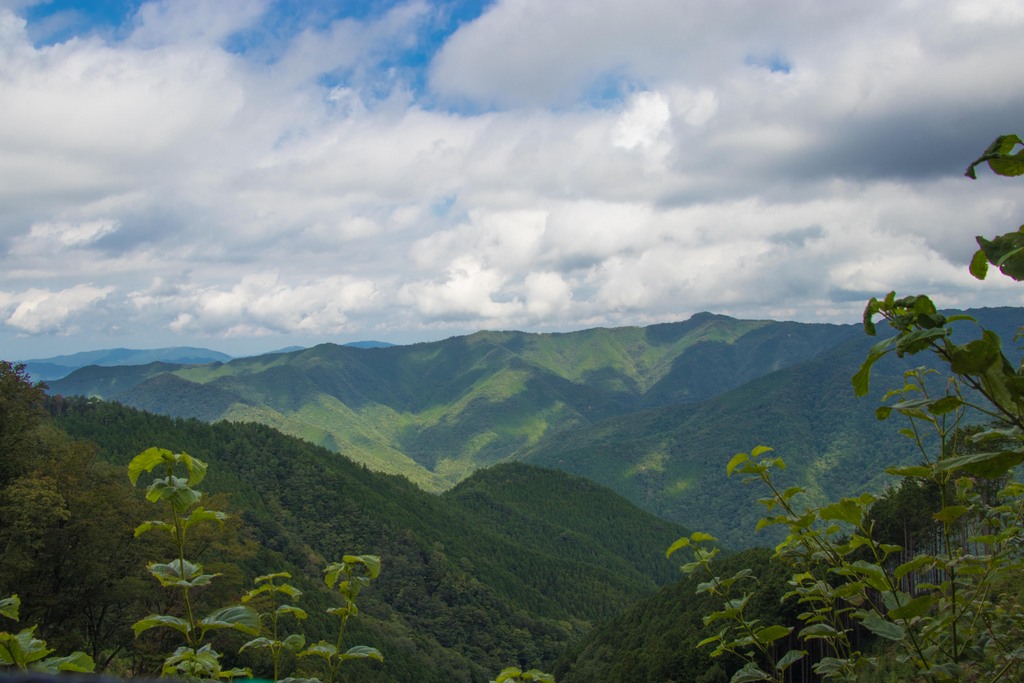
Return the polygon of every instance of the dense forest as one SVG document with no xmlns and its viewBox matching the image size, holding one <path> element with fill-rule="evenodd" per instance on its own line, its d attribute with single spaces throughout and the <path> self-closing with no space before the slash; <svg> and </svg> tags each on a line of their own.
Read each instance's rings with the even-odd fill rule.
<svg viewBox="0 0 1024 683">
<path fill-rule="evenodd" d="M 352 638 L 386 652 L 384 663 L 353 662 L 353 680 L 485 680 L 506 665 L 550 667 L 566 645 L 591 627 L 678 577 L 676 567 L 664 558 L 664 547 L 685 530 L 644 513 L 603 487 L 573 476 L 516 463 L 488 469 L 441 496 L 423 492 L 403 478 L 373 472 L 324 449 L 260 425 L 173 419 L 98 400 L 46 396 L 16 368 L 3 364 L 0 500 L 4 554 L 0 567 L 0 594 L 18 593 L 23 623 L 38 624 L 37 634 L 59 651 L 82 650 L 93 656 L 99 669 L 122 674 L 153 674 L 166 643 L 148 633 L 135 640 L 129 625 L 149 613 L 175 609 L 146 573 L 146 563 L 167 553 L 159 536 L 134 538 L 133 529 L 154 514 L 124 473 L 131 457 L 155 444 L 206 459 L 208 506 L 232 513 L 222 530 L 211 526 L 193 539 L 196 555 L 219 579 L 199 594 L 202 606 L 235 601 L 258 576 L 286 570 L 303 593 L 301 604 L 311 617 L 300 625 L 309 640 L 324 638 L 333 625 L 323 612 L 334 599 L 321 580 L 324 565 L 352 552 L 383 557 L 380 578 L 363 594 L 360 619 L 353 621 Z M 233 659 L 266 675 L 266 659 Z"/>
<path fill-rule="evenodd" d="M 406 476 L 426 490 L 445 491 L 479 467 L 513 459 L 573 473 L 603 484 L 654 515 L 691 527 L 698 524 L 733 548 L 777 542 L 771 531 L 755 534 L 758 492 L 737 482 L 719 482 L 724 464 L 732 454 L 764 442 L 789 455 L 789 484 L 804 486 L 810 501 L 819 503 L 860 490 L 881 490 L 890 479 L 883 468 L 915 461 L 915 445 L 874 415 L 884 391 L 900 384 L 912 360 L 894 357 L 882 359 L 873 370 L 878 378 L 869 396 L 855 401 L 850 380 L 873 343 L 857 326 L 747 321 L 701 313 L 683 322 L 634 328 L 598 329 L 562 334 L 488 332 L 406 347 L 363 349 L 327 344 L 305 350 L 197 366 L 160 363 L 126 367 L 87 367 L 52 385 L 51 393 L 96 395 L 156 413 L 200 419 L 257 422 L 317 443 L 378 471 Z M 1024 308 L 969 310 L 979 322 L 1008 340 L 1024 322 Z"/>
<path fill-rule="evenodd" d="M 153 675 L 169 645 L 168 637 L 147 633 L 135 639 L 129 625 L 149 613 L 181 609 L 147 577 L 146 563 L 167 553 L 161 537 L 134 537 L 134 527 L 153 516 L 139 490 L 130 487 L 124 465 L 151 442 L 208 457 L 207 505 L 232 512 L 224 528 L 209 527 L 193 539 L 195 556 L 219 577 L 199 594 L 196 609 L 235 602 L 261 574 L 289 571 L 310 619 L 294 626 L 311 641 L 328 636 L 333 625 L 324 611 L 338 602 L 320 579 L 324 564 L 351 552 L 370 553 L 382 557 L 381 577 L 362 596 L 361 615 L 350 632 L 354 641 L 371 643 L 384 654 L 384 662 L 352 662 L 339 680 L 486 681 L 506 665 L 547 669 L 561 681 L 726 681 L 742 664 L 737 658 L 715 659 L 695 645 L 709 633 L 701 618 L 715 608 L 711 597 L 695 595 L 696 576 L 680 581 L 676 563 L 665 558 L 664 549 L 686 530 L 651 516 L 593 482 L 556 471 L 513 462 L 484 469 L 441 496 L 425 493 L 403 478 L 376 473 L 321 448 L 260 425 L 169 418 L 94 399 L 48 397 L 15 366 L 0 364 L 3 453 L 21 455 L 2 460 L 0 594 L 19 594 L 22 622 L 39 625 L 36 634 L 59 652 L 82 650 L 95 659 L 97 669 L 121 675 Z M 769 550 L 753 549 L 730 556 L 723 568 L 754 567 L 762 590 L 750 610 L 755 619 L 796 623 L 795 606 L 779 601 L 786 588 L 784 567 L 771 561 Z M 906 521 L 916 518 L 919 535 L 935 528 L 914 491 L 893 491 L 871 511 L 892 541 L 907 536 Z M 228 664 L 252 667 L 256 675 L 270 676 L 267 655 L 235 652 L 245 638 L 231 634 L 217 637 Z M 309 673 L 310 664 L 287 654 L 282 666 L 296 673 Z"/>
</svg>

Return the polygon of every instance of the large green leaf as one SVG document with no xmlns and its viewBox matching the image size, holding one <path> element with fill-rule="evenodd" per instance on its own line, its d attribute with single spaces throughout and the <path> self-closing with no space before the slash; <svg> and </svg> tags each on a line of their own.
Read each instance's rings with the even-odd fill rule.
<svg viewBox="0 0 1024 683">
<path fill-rule="evenodd" d="M 190 630 L 190 627 L 187 621 L 181 618 L 168 615 L 161 615 L 153 614 L 135 622 L 132 627 L 136 637 L 142 633 L 150 629 L 160 627 L 165 627 L 173 629 L 187 636 Z"/>
<path fill-rule="evenodd" d="M 173 453 L 166 449 L 152 447 L 135 456 L 130 462 L 128 466 L 128 475 L 132 484 L 135 485 L 140 475 L 144 472 L 150 472 L 155 468 L 160 465 L 173 460 Z"/>
<path fill-rule="evenodd" d="M 217 629 L 231 629 L 254 635 L 258 635 L 260 627 L 259 616 L 256 611 L 246 606 L 234 605 L 217 610 L 198 621 L 202 631 Z"/>
<path fill-rule="evenodd" d="M 306 619 L 308 615 L 303 609 L 290 605 L 284 604 L 276 607 L 275 613 L 280 616 L 281 615 L 289 614 L 298 619 Z"/>
<path fill-rule="evenodd" d="M 139 525 L 134 532 L 134 536 L 137 538 L 143 534 L 153 529 L 158 529 L 166 531 L 173 534 L 176 528 L 170 523 L 158 520 L 149 520 Z"/>
<path fill-rule="evenodd" d="M 325 659 L 329 659 L 337 654 L 338 651 L 335 645 L 328 643 L 325 641 L 320 641 L 319 643 L 309 646 L 303 652 L 299 653 L 299 656 L 318 656 Z"/>
<path fill-rule="evenodd" d="M 908 620 L 926 614 L 935 602 L 935 597 L 930 595 L 923 595 L 916 598 L 910 599 L 906 604 L 888 611 L 889 617 L 893 619 Z"/>
<path fill-rule="evenodd" d="M 34 637 L 35 625 L 30 628 L 24 629 L 16 634 L 5 632 L 0 632 L 0 664 L 24 669 L 30 664 L 45 657 L 54 651 L 46 646 L 45 641 Z"/>
<path fill-rule="evenodd" d="M 61 672 L 86 673 L 92 673 L 95 669 L 95 662 L 91 656 L 81 651 L 76 651 L 69 655 L 57 657 L 50 657 L 35 663 L 31 668 L 38 671 L 54 674 Z"/>
<path fill-rule="evenodd" d="M 748 662 L 746 665 L 736 672 L 730 680 L 730 683 L 750 683 L 756 681 L 766 681 L 771 680 L 771 677 L 757 666 L 754 662 Z"/>
<path fill-rule="evenodd" d="M 197 507 L 187 516 L 182 520 L 183 526 L 187 529 L 203 521 L 215 521 L 221 523 L 228 518 L 227 514 L 219 511 L 207 510 L 202 507 Z"/>
<path fill-rule="evenodd" d="M 522 673 L 522 670 L 517 667 L 507 667 L 501 671 L 493 683 L 503 683 L 510 680 L 518 680 Z"/>
<path fill-rule="evenodd" d="M 999 451 L 997 452 L 975 453 L 952 457 L 942 460 L 937 464 L 936 469 L 942 471 L 948 471 L 963 470 L 972 474 L 988 478 L 996 478 L 1001 476 L 1017 465 L 1024 462 L 1024 452 L 1018 451 Z"/>
<path fill-rule="evenodd" d="M 858 500 L 854 499 L 843 499 L 843 500 L 824 507 L 819 512 L 821 519 L 842 521 L 856 526 L 861 523 L 865 510 L 864 506 L 860 504 Z"/>
<path fill-rule="evenodd" d="M 239 653 L 247 649 L 254 648 L 267 648 L 272 646 L 277 641 L 274 641 L 270 638 L 264 636 L 260 636 L 249 641 L 242 645 L 239 649 Z"/>
<path fill-rule="evenodd" d="M 350 648 L 344 653 L 340 655 L 342 660 L 353 659 L 361 659 L 368 658 L 383 662 L 383 655 L 375 648 L 367 646 L 355 646 Z"/>
<path fill-rule="evenodd" d="M 165 586 L 180 585 L 182 581 L 188 581 L 194 579 L 202 574 L 202 566 L 191 562 L 188 560 L 175 560 L 168 563 L 152 563 L 147 567 L 151 574 L 156 578 Z"/>
<path fill-rule="evenodd" d="M 992 171 L 1000 175 L 1009 176 L 1021 175 L 1024 171 L 1024 151 L 1013 153 L 1014 148 L 1022 143 L 1020 137 L 1014 134 L 998 136 L 986 150 L 984 154 L 969 165 L 964 175 L 976 180 L 976 166 L 987 162 Z"/>
<path fill-rule="evenodd" d="M 862 622 L 863 626 L 873 633 L 888 640 L 899 641 L 905 636 L 905 628 L 901 625 L 890 622 L 880 617 L 877 613 L 872 611 L 867 613 Z"/>
<path fill-rule="evenodd" d="M 167 449 L 152 447 L 135 456 L 128 465 L 128 475 L 133 485 L 137 483 L 139 476 L 144 472 L 150 472 L 160 465 L 171 466 L 179 463 L 184 465 L 188 473 L 187 481 L 190 486 L 194 486 L 200 483 L 205 477 L 207 466 L 204 462 L 185 453 L 174 453 Z"/>
<path fill-rule="evenodd" d="M 19 617 L 20 599 L 16 593 L 8 598 L 0 599 L 0 615 L 18 622 Z"/>
<path fill-rule="evenodd" d="M 301 634 L 290 634 L 284 639 L 283 644 L 285 647 L 294 652 L 297 652 L 303 648 L 305 644 L 305 637 Z"/>
<path fill-rule="evenodd" d="M 381 569 L 381 560 L 379 556 L 373 555 L 347 555 L 343 557 L 343 562 L 354 565 L 361 564 L 365 567 L 366 574 L 370 579 L 374 579 L 379 576 Z"/>
<path fill-rule="evenodd" d="M 792 632 L 793 628 L 779 625 L 773 625 L 758 629 L 754 634 L 754 638 L 760 643 L 765 644 L 769 644 L 777 640 L 787 636 Z"/>
<path fill-rule="evenodd" d="M 183 478 L 171 476 L 153 481 L 147 490 L 146 497 L 150 502 L 166 502 L 170 504 L 178 511 L 182 513 L 201 499 L 202 494 L 189 486 L 188 481 Z"/>
</svg>

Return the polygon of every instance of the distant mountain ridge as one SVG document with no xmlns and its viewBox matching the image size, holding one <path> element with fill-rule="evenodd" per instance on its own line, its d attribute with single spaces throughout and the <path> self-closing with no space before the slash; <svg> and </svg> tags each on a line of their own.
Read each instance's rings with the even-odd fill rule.
<svg viewBox="0 0 1024 683">
<path fill-rule="evenodd" d="M 230 361 L 232 356 L 214 350 L 198 347 L 178 346 L 155 349 L 139 349 L 119 348 L 88 351 L 39 359 L 31 359 L 22 361 L 30 375 L 36 380 L 46 381 L 60 379 L 74 371 L 91 365 L 108 367 L 119 366 L 135 366 L 158 362 L 180 364 L 201 364 Z"/>
<path fill-rule="evenodd" d="M 201 347 L 177 346 L 154 349 L 140 349 L 118 348 L 87 351 L 45 358 L 22 360 L 31 377 L 39 382 L 61 379 L 78 369 L 93 365 L 105 367 L 147 365 L 156 362 L 178 364 L 203 364 L 228 362 L 235 357 L 221 352 Z M 350 342 L 344 345 L 356 348 L 386 348 L 395 345 L 384 341 L 369 340 Z M 300 351 L 307 347 L 293 345 L 261 355 Z"/>
<path fill-rule="evenodd" d="M 52 393 L 94 395 L 169 416 L 263 423 L 344 454 L 379 471 L 404 475 L 428 490 L 443 491 L 479 468 L 516 458 L 580 474 L 609 486 L 643 508 L 693 527 L 710 511 L 717 518 L 709 529 L 737 545 L 751 543 L 750 528 L 736 529 L 729 524 L 756 513 L 757 492 L 724 480 L 724 464 L 733 453 L 762 444 L 777 447 L 792 463 L 791 473 L 815 496 L 834 496 L 862 486 L 878 487 L 877 466 L 914 457 L 893 426 L 873 419 L 878 396 L 854 401 L 849 379 L 873 342 L 859 326 L 742 320 L 704 312 L 678 323 L 549 334 L 487 331 L 437 342 L 369 349 L 325 344 L 294 352 L 238 359 L 223 364 L 82 369 L 51 385 Z M 1007 340 L 1024 321 L 1024 308 L 973 311 Z M 879 364 L 874 385 L 879 392 L 900 384 L 905 363 Z"/>
</svg>

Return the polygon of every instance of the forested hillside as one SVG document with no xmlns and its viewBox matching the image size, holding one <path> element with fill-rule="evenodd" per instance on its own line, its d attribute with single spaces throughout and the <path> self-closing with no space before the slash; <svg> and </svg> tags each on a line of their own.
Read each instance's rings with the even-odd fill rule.
<svg viewBox="0 0 1024 683">
<path fill-rule="evenodd" d="M 483 681 L 506 665 L 549 666 L 571 639 L 677 576 L 662 551 L 683 530 L 633 507 L 608 490 L 573 476 L 517 464 L 482 473 L 442 497 L 426 493 L 404 479 L 373 472 L 334 453 L 259 425 L 174 419 L 94 400 L 54 398 L 48 402 L 55 419 L 29 411 L 24 418 L 5 411 L 0 515 L 7 552 L 0 567 L 0 593 L 19 592 L 26 623 L 39 623 L 39 634 L 61 650 L 85 649 L 96 653 L 97 661 L 137 673 L 151 671 L 158 642 L 131 639 L 130 623 L 153 609 L 161 595 L 143 567 L 162 552 L 153 539 L 133 540 L 132 529 L 151 514 L 128 484 L 123 465 L 138 452 L 153 445 L 194 454 L 209 462 L 209 474 L 203 485 L 213 504 L 234 514 L 223 535 L 205 535 L 204 565 L 222 573 L 215 588 L 202 594 L 206 605 L 240 595 L 258 574 L 289 570 L 303 591 L 302 606 L 312 615 L 302 628 L 310 639 L 324 638 L 331 624 L 321 610 L 333 601 L 320 579 L 324 565 L 348 553 L 381 555 L 385 569 L 366 597 L 352 637 L 388 653 L 383 664 L 359 663 L 351 680 Z"/>
<path fill-rule="evenodd" d="M 485 332 L 435 343 L 366 350 L 333 345 L 195 367 L 154 364 L 125 368 L 85 368 L 52 386 L 53 393 L 101 395 L 162 414 L 263 423 L 335 450 L 380 471 L 404 475 L 430 492 L 445 490 L 480 466 L 517 459 L 580 474 L 610 487 L 648 511 L 683 524 L 708 529 L 736 547 L 771 541 L 753 536 L 758 493 L 722 475 L 731 454 L 767 443 L 788 457 L 791 484 L 804 486 L 816 502 L 866 488 L 878 490 L 886 480 L 878 463 L 911 462 L 915 456 L 910 442 L 873 416 L 881 394 L 900 384 L 909 363 L 894 357 L 878 365 L 873 395 L 854 401 L 850 379 L 873 343 L 859 327 L 747 321 L 701 313 L 686 322 L 638 328 L 597 329 L 565 334 Z M 1022 308 L 972 310 L 980 322 L 1009 340 L 1024 321 Z"/>
<path fill-rule="evenodd" d="M 52 392 L 112 399 L 153 412 L 212 421 L 219 419 L 260 422 L 342 453 L 377 470 L 405 475 L 428 490 L 443 491 L 478 468 L 507 459 L 553 432 L 653 407 L 702 401 L 761 376 L 810 358 L 859 333 L 854 327 L 739 320 L 703 313 L 684 322 L 639 328 L 596 329 L 563 334 L 531 334 L 516 332 L 483 332 L 440 342 L 366 350 L 328 344 L 293 353 L 269 355 L 195 367 L 142 366 L 132 369 L 86 368 L 52 384 Z"/>
</svg>

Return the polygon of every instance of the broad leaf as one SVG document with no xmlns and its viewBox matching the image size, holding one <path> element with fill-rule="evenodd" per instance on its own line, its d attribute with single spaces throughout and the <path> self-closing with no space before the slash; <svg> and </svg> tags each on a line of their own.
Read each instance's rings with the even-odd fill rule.
<svg viewBox="0 0 1024 683">
<path fill-rule="evenodd" d="M 190 630 L 188 622 L 181 618 L 168 615 L 158 615 L 154 614 L 146 617 L 134 623 L 132 627 L 136 637 L 142 633 L 150 629 L 160 627 L 165 627 L 173 629 L 187 636 Z"/>
<path fill-rule="evenodd" d="M 164 586 L 182 586 L 205 585 L 217 575 L 203 575 L 201 565 L 195 564 L 187 560 L 181 561 L 176 560 L 168 563 L 154 563 L 147 566 L 150 573 Z"/>
<path fill-rule="evenodd" d="M 249 641 L 242 645 L 239 649 L 239 653 L 250 648 L 256 648 L 254 649 L 271 647 L 276 642 L 269 638 L 264 636 L 260 636 Z"/>
<path fill-rule="evenodd" d="M 350 555 L 343 556 L 343 562 L 350 565 L 362 564 L 365 568 L 366 574 L 370 579 L 374 579 L 379 576 L 381 569 L 381 560 L 379 556 L 371 555 L 360 555 L 356 556 Z"/>
<path fill-rule="evenodd" d="M 514 667 L 509 667 L 502 670 L 499 674 L 494 683 L 503 683 L 509 680 L 518 680 L 522 673 L 521 669 Z"/>
<path fill-rule="evenodd" d="M 748 662 L 745 666 L 736 672 L 730 680 L 730 683 L 750 683 L 756 681 L 762 681 L 771 680 L 771 677 L 757 666 L 754 662 Z"/>
<path fill-rule="evenodd" d="M 155 480 L 147 489 L 146 498 L 151 502 L 166 502 L 173 506 L 176 510 L 182 513 L 201 499 L 202 494 L 189 486 L 187 479 L 171 476 L 169 477 Z"/>
<path fill-rule="evenodd" d="M 727 476 L 731 476 L 735 468 L 749 460 L 749 455 L 746 453 L 737 453 L 732 457 L 727 465 Z"/>
<path fill-rule="evenodd" d="M 883 619 L 876 612 L 868 612 L 862 622 L 863 626 L 873 633 L 881 637 L 889 640 L 898 641 L 904 637 L 905 631 L 904 627 L 898 624 L 893 623 Z"/>
<path fill-rule="evenodd" d="M 822 520 L 832 520 L 843 521 L 858 526 L 861 522 L 864 513 L 864 509 L 856 499 L 844 499 L 843 500 L 821 508 L 819 514 Z"/>
<path fill-rule="evenodd" d="M 908 562 L 900 565 L 894 571 L 894 576 L 897 580 L 901 579 L 910 572 L 915 571 L 929 565 L 934 561 L 933 557 L 926 555 L 919 555 Z"/>
<path fill-rule="evenodd" d="M 135 530 L 133 535 L 137 538 L 149 531 L 155 529 L 163 530 L 173 534 L 176 528 L 170 523 L 158 520 L 151 520 L 141 523 Z"/>
<path fill-rule="evenodd" d="M 777 640 L 787 636 L 791 633 L 793 627 L 786 627 L 779 625 L 773 625 L 756 630 L 753 637 L 760 643 L 765 644 L 769 644 Z"/>
<path fill-rule="evenodd" d="M 988 478 L 1000 477 L 1013 467 L 1024 462 L 1024 452 L 1016 451 L 1003 451 L 999 452 L 975 453 L 944 459 L 937 464 L 936 468 L 941 471 L 964 470 L 972 474 Z"/>
<path fill-rule="evenodd" d="M 301 634 L 290 634 L 283 640 L 283 645 L 290 650 L 296 652 L 303 648 L 305 644 L 305 637 Z"/>
<path fill-rule="evenodd" d="M 1019 175 L 1024 172 L 1021 153 L 1013 154 L 1013 149 L 1022 142 L 1018 135 L 1011 134 L 998 136 L 990 145 L 982 156 L 971 163 L 965 172 L 966 176 L 976 180 L 976 166 L 986 162 L 994 172 L 1001 175 L 1012 176 Z"/>
<path fill-rule="evenodd" d="M 135 485 L 140 475 L 144 472 L 150 472 L 158 466 L 173 460 L 173 454 L 170 450 L 152 447 L 135 456 L 130 462 L 128 466 L 128 475 L 132 484 Z"/>
<path fill-rule="evenodd" d="M 19 608 L 21 603 L 17 593 L 7 598 L 0 599 L 0 616 L 2 616 L 15 621 L 19 621 Z"/>
<path fill-rule="evenodd" d="M 310 646 L 298 655 L 301 656 L 318 656 L 328 660 L 337 654 L 337 649 L 334 645 L 321 640 L 319 643 Z"/>
<path fill-rule="evenodd" d="M 69 655 L 65 656 L 47 658 L 32 665 L 32 669 L 52 674 L 56 674 L 60 672 L 91 673 L 95 671 L 95 662 L 91 656 L 81 651 L 76 651 Z"/>
<path fill-rule="evenodd" d="M 790 666 L 808 654 L 808 652 L 803 650 L 789 650 L 776 664 L 776 671 L 783 672 Z"/>
<path fill-rule="evenodd" d="M 183 526 L 187 529 L 202 521 L 215 521 L 221 523 L 229 517 L 226 513 L 218 511 L 207 510 L 202 507 L 198 507 L 182 520 Z"/>
<path fill-rule="evenodd" d="M 260 625 L 258 612 L 246 606 L 236 605 L 217 610 L 199 621 L 199 627 L 204 631 L 214 629 L 231 629 L 255 635 L 259 633 Z"/>
<path fill-rule="evenodd" d="M 354 646 L 341 655 L 341 660 L 354 659 L 361 659 L 368 658 L 383 662 L 383 655 L 375 648 L 367 646 Z"/>
<path fill-rule="evenodd" d="M 308 615 L 303 609 L 293 606 L 284 604 L 277 607 L 275 611 L 277 615 L 291 614 L 298 619 L 306 619 Z"/>
<path fill-rule="evenodd" d="M 46 646 L 45 641 L 34 637 L 35 625 L 30 628 L 24 629 L 16 634 L 5 632 L 0 632 L 0 664 L 21 668 L 25 668 L 30 664 L 45 657 L 54 651 Z"/>
<path fill-rule="evenodd" d="M 889 617 L 893 619 L 909 620 L 927 613 L 936 600 L 932 595 L 923 595 L 916 598 L 911 599 L 904 605 L 888 611 Z"/>
</svg>

